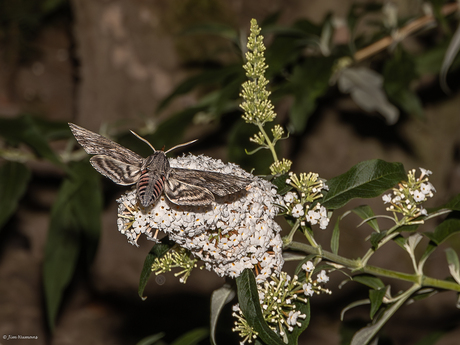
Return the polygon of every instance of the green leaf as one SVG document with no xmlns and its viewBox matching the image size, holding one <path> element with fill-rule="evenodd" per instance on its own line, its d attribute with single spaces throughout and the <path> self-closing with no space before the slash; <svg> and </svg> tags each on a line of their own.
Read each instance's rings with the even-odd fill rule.
<svg viewBox="0 0 460 345">
<path fill-rule="evenodd" d="M 433 241 L 429 241 L 425 250 L 420 259 L 419 264 L 423 266 L 425 262 L 437 247 L 437 246 Z"/>
<path fill-rule="evenodd" d="M 432 47 L 433 48 L 428 49 L 418 56 L 414 57 L 414 61 L 417 73 L 417 74 L 421 75 L 432 74 L 436 74 L 440 73 L 442 64 L 445 57 L 445 53 L 451 40 L 447 39 L 442 42 L 440 42 Z M 460 57 L 458 53 L 451 65 L 451 70 L 457 69 L 460 65 Z"/>
<path fill-rule="evenodd" d="M 400 163 L 390 163 L 377 159 L 358 163 L 347 172 L 334 178 L 330 179 L 327 183 L 329 191 L 324 197 L 321 204 L 329 209 L 336 209 L 343 206 L 352 199 L 357 198 L 370 198 L 378 196 L 384 192 L 407 178 L 403 165 Z"/>
<path fill-rule="evenodd" d="M 370 320 L 374 318 L 375 314 L 379 309 L 383 301 L 384 295 L 385 297 L 386 289 L 384 288 L 380 288 L 378 289 L 373 289 L 369 290 L 369 296 L 371 304 L 370 316 Z"/>
<path fill-rule="evenodd" d="M 31 174 L 30 170 L 23 164 L 16 162 L 7 162 L 0 167 L 0 230 L 15 211 L 18 206 L 19 201 L 24 194 L 26 190 Z"/>
<path fill-rule="evenodd" d="M 153 335 L 148 336 L 139 341 L 136 345 L 151 345 L 156 343 L 165 336 L 165 333 L 161 332 Z"/>
<path fill-rule="evenodd" d="M 456 196 L 446 204 L 440 208 L 446 208 L 455 211 L 460 211 L 460 194 L 459 194 Z"/>
<path fill-rule="evenodd" d="M 441 224 L 436 227 L 434 232 L 425 232 L 424 235 L 428 237 L 432 241 L 438 245 L 439 245 L 449 238 L 451 236 L 459 232 L 460 232 L 460 218 L 453 218 L 447 217 Z"/>
<path fill-rule="evenodd" d="M 282 36 L 278 35 L 274 37 L 273 41 L 267 48 L 265 56 L 266 56 L 266 62 L 268 66 L 267 71 L 267 78 L 270 79 L 274 76 L 282 72 L 286 67 L 288 65 L 296 61 L 298 58 L 302 49 L 302 48 L 299 44 L 299 38 L 290 36 Z"/>
<path fill-rule="evenodd" d="M 43 126 L 43 122 L 41 122 L 41 127 L 36 119 L 27 115 L 25 115 L 20 117 L 11 119 L 0 118 L 0 135 L 4 137 L 13 144 L 24 143 L 30 147 L 39 157 L 42 157 L 63 168 L 65 168 L 60 159 L 50 147 L 47 141 L 45 134 L 42 130 Z M 67 131 L 70 136 L 70 131 L 68 128 Z"/>
<path fill-rule="evenodd" d="M 375 231 L 380 232 L 380 231 L 377 220 L 374 217 L 375 215 L 372 209 L 367 205 L 362 205 L 350 210 L 364 220 L 368 219 L 370 220 L 367 220 L 366 223 L 372 227 Z M 373 218 L 372 220 L 368 218 Z"/>
<path fill-rule="evenodd" d="M 410 89 L 412 81 L 419 77 L 417 73 L 416 73 L 414 61 L 408 54 L 403 51 L 398 51 L 393 57 L 393 58 L 386 61 L 383 71 L 384 81 L 384 88 L 390 99 L 402 108 L 406 113 L 419 117 L 423 117 L 423 110 L 421 102 L 416 93 Z"/>
<path fill-rule="evenodd" d="M 238 291 L 238 297 L 239 305 L 249 325 L 255 329 L 262 341 L 268 344 L 273 344 L 284 345 L 284 343 L 279 336 L 270 329 L 263 318 L 259 301 L 259 295 L 258 295 L 256 282 L 253 274 L 251 270 L 245 269 L 236 280 Z"/>
<path fill-rule="evenodd" d="M 375 290 L 383 289 L 385 286 L 381 279 L 371 275 L 367 274 L 363 274 L 359 275 L 353 276 L 353 281 L 355 281 L 362 284 L 367 286 Z"/>
<path fill-rule="evenodd" d="M 211 312 L 210 316 L 211 336 L 211 344 L 216 345 L 215 333 L 217 324 L 218 318 L 225 304 L 233 298 L 235 294 L 235 292 L 230 285 L 226 284 L 218 289 L 213 291 L 211 298 Z"/>
<path fill-rule="evenodd" d="M 384 232 L 376 233 L 372 233 L 370 238 L 370 242 L 372 246 L 373 249 L 375 249 L 377 248 L 380 241 L 387 235 L 387 231 L 382 231 Z"/>
<path fill-rule="evenodd" d="M 456 252 L 451 248 L 447 248 L 445 251 L 449 270 L 452 276 L 457 283 L 458 284 L 460 284 L 460 265 L 458 256 Z"/>
<path fill-rule="evenodd" d="M 402 235 L 398 235 L 392 239 L 394 243 L 395 242 L 398 245 L 404 250 L 406 250 L 404 246 L 407 242 L 407 238 L 403 237 Z"/>
<path fill-rule="evenodd" d="M 340 232 L 339 221 L 340 223 L 340 218 L 338 218 L 335 224 L 332 235 L 331 242 L 331 249 L 334 254 L 337 254 L 338 252 L 339 246 Z"/>
<path fill-rule="evenodd" d="M 291 190 L 292 190 L 293 187 L 289 184 L 286 183 L 287 178 L 288 180 L 289 175 L 287 174 L 282 174 L 284 175 L 277 176 L 271 181 L 277 188 L 277 193 L 280 195 L 284 195 Z"/>
<path fill-rule="evenodd" d="M 208 337 L 209 333 L 209 330 L 205 328 L 199 328 L 188 332 L 180 337 L 180 338 L 176 339 L 171 345 L 193 345 Z"/>
<path fill-rule="evenodd" d="M 458 256 L 456 252 L 451 248 L 447 248 L 446 251 L 446 255 L 448 264 L 453 266 L 455 269 L 455 270 L 460 272 L 460 264 Z"/>
<path fill-rule="evenodd" d="M 289 123 L 290 132 L 297 133 L 304 131 L 309 117 L 316 109 L 316 100 L 328 90 L 332 67 L 335 60 L 333 58 L 317 57 L 308 57 L 300 64 L 295 67 L 292 74 L 290 87 L 294 95 L 294 103 L 291 108 L 290 115 L 290 125 Z"/>
<path fill-rule="evenodd" d="M 408 290 L 393 304 L 387 308 L 378 321 L 373 324 L 363 328 L 357 332 L 354 336 L 352 340 L 351 345 L 364 345 L 369 343 L 376 335 L 384 325 L 393 315 L 407 300 L 419 287 L 415 285 Z"/>
<path fill-rule="evenodd" d="M 72 279 L 80 253 L 86 254 L 86 260 L 89 264 L 94 258 L 100 231 L 100 216 L 102 209 L 102 200 L 100 186 L 100 176 L 85 162 L 80 162 L 72 165 L 72 174 L 62 184 L 56 200 L 52 208 L 48 236 L 45 248 L 45 255 L 43 267 L 43 279 L 48 321 L 49 328 L 53 329 L 64 291 Z"/>
<path fill-rule="evenodd" d="M 428 298 L 438 293 L 440 291 L 432 288 L 426 288 L 421 290 L 420 290 L 411 297 L 411 302 L 414 301 L 414 302 L 417 301 L 422 300 L 426 298 Z"/>
<path fill-rule="evenodd" d="M 148 254 L 145 259 L 140 277 L 138 290 L 138 294 L 141 299 L 144 300 L 148 297 L 143 297 L 143 292 L 151 274 L 151 268 L 153 263 L 157 258 L 161 258 L 163 256 L 173 247 L 175 243 L 171 241 L 165 236 L 161 241 L 161 242 L 154 245 Z"/>
<path fill-rule="evenodd" d="M 345 314 L 347 311 L 360 306 L 370 304 L 370 303 L 369 299 L 365 299 L 361 300 L 357 300 L 350 303 L 342 309 L 341 314 L 341 318 L 339 318 L 343 321 Z"/>
<path fill-rule="evenodd" d="M 229 80 L 235 80 L 237 75 L 244 77 L 244 71 L 239 63 L 219 68 L 208 68 L 202 72 L 185 80 L 169 95 L 161 101 L 157 109 L 158 112 L 164 109 L 174 98 L 187 93 L 200 86 L 209 85 L 224 85 Z"/>
</svg>

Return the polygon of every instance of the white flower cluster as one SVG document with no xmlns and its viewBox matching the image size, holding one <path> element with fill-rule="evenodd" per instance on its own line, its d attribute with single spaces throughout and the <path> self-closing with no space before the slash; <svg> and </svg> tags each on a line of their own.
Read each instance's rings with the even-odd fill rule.
<svg viewBox="0 0 460 345">
<path fill-rule="evenodd" d="M 406 220 L 410 221 L 412 219 L 422 215 L 426 216 L 427 212 L 425 208 L 419 205 L 433 196 L 433 192 L 437 192 L 434 187 L 428 180 L 428 176 L 432 174 L 432 171 L 421 168 L 421 176 L 418 178 L 415 177 L 415 168 L 408 172 L 408 182 L 404 181 L 400 183 L 398 188 L 393 188 L 393 194 L 388 194 L 381 196 L 385 204 L 389 203 L 391 205 L 386 209 L 389 211 L 403 214 Z"/>
<path fill-rule="evenodd" d="M 277 276 L 271 276 L 269 280 L 257 285 L 259 300 L 261 306 L 262 314 L 269 327 L 286 340 L 286 332 L 293 332 L 296 327 L 302 327 L 302 322 L 307 316 L 298 307 L 295 302 L 299 302 L 304 304 L 308 303 L 308 298 L 321 293 L 331 294 L 330 290 L 324 288 L 319 284 L 324 284 L 328 282 L 329 278 L 324 270 L 317 274 L 317 279 L 313 280 L 313 275 L 315 268 L 313 262 L 309 261 L 301 266 L 305 273 L 304 278 L 300 279 L 296 274 L 292 279 L 286 272 L 282 272 Z M 250 342 L 256 338 L 258 334 L 249 324 L 245 318 L 240 308 L 239 304 L 233 305 L 233 316 L 236 317 L 234 332 L 238 332 L 243 341 L 240 343 Z"/>
<path fill-rule="evenodd" d="M 289 214 L 296 218 L 304 217 L 305 220 L 312 225 L 318 224 L 321 229 L 326 229 L 329 223 L 329 219 L 328 217 L 326 208 L 318 203 L 312 208 L 310 210 L 310 205 L 304 206 L 299 198 L 297 193 L 293 192 L 288 192 L 284 197 L 285 206 L 288 214 Z"/>
<path fill-rule="evenodd" d="M 277 194 L 275 187 L 269 182 L 253 176 L 234 164 L 227 164 L 209 157 L 188 155 L 169 160 L 171 167 L 184 168 L 218 172 L 253 179 L 247 191 L 216 200 L 208 207 L 200 207 L 180 206 L 172 203 L 163 195 L 152 205 L 146 208 L 142 207 L 138 201 L 134 189 L 118 199 L 118 228 L 121 233 L 126 235 L 130 243 L 136 245 L 140 235 L 145 234 L 148 239 L 157 241 L 158 230 L 166 233 L 170 239 L 182 247 L 187 249 L 196 257 L 205 262 L 205 267 L 221 276 L 237 277 L 246 268 L 259 267 L 258 280 L 263 280 L 275 272 L 279 273 L 283 265 L 282 251 L 281 228 L 274 220 L 279 211 L 278 205 L 283 201 Z"/>
</svg>

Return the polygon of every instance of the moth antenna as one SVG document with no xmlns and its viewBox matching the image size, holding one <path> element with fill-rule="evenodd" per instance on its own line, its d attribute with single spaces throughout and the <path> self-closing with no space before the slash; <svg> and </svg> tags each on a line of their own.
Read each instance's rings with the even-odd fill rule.
<svg viewBox="0 0 460 345">
<path fill-rule="evenodd" d="M 150 144 L 150 142 L 143 138 L 139 135 L 133 131 L 131 130 L 130 132 L 138 138 L 149 145 L 155 153 L 155 151 L 156 151 L 154 147 Z"/>
<path fill-rule="evenodd" d="M 197 139 L 181 144 L 175 146 L 166 151 L 165 154 L 177 148 L 185 146 L 193 143 L 199 140 Z"/>
</svg>

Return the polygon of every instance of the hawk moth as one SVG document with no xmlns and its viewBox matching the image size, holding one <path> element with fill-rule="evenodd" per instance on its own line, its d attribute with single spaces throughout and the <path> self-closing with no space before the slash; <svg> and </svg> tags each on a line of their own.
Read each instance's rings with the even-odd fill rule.
<svg viewBox="0 0 460 345">
<path fill-rule="evenodd" d="M 170 167 L 169 161 L 165 154 L 176 148 L 187 145 L 195 141 L 175 146 L 166 152 L 157 150 L 146 140 L 131 131 L 135 135 L 150 146 L 154 150 L 153 154 L 145 158 L 105 137 L 69 122 L 69 126 L 77 141 L 87 153 L 95 155 L 89 160 L 93 167 L 100 173 L 120 185 L 129 185 L 136 184 L 137 190 L 137 196 L 142 206 L 147 207 L 156 201 L 163 192 L 170 201 L 177 205 L 196 206 L 206 206 L 215 200 L 215 195 L 222 197 L 245 189 L 252 181 L 248 179 L 227 174 L 205 171 Z"/>
</svg>

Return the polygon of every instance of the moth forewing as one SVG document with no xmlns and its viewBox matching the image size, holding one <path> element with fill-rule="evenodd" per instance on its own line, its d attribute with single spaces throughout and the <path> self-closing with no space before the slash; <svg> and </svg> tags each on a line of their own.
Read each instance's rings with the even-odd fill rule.
<svg viewBox="0 0 460 345">
<path fill-rule="evenodd" d="M 144 161 L 144 158 L 130 150 L 107 138 L 99 134 L 90 131 L 84 128 L 69 122 L 69 126 L 74 136 L 78 142 L 88 154 L 101 155 L 108 156 L 124 163 L 135 165 L 140 167 Z"/>
<path fill-rule="evenodd" d="M 252 181 L 248 179 L 232 175 L 215 172 L 177 168 L 173 168 L 170 174 L 170 178 L 174 178 L 185 183 L 191 184 L 203 187 L 215 194 L 221 197 L 238 192 L 246 188 Z"/>
</svg>

